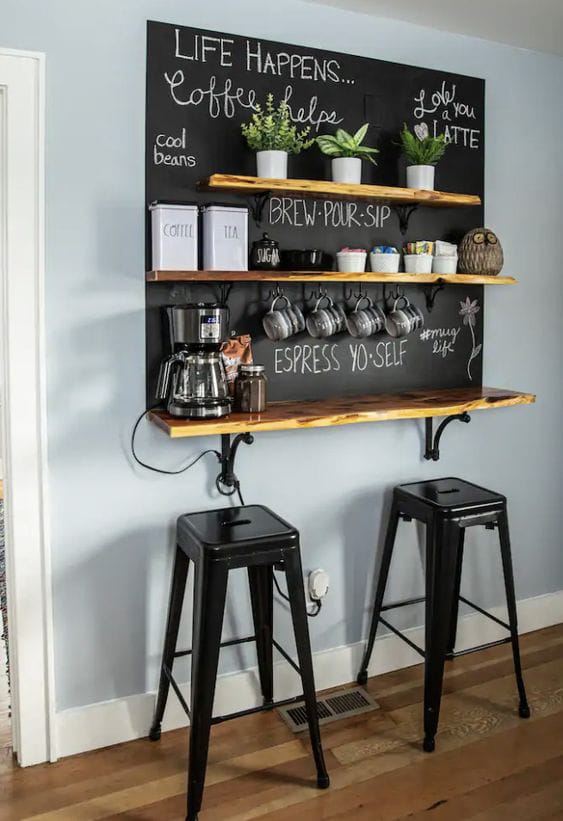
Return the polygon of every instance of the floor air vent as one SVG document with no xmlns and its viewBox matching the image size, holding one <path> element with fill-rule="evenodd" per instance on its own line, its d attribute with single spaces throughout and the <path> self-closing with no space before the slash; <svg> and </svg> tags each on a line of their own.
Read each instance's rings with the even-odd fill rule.
<svg viewBox="0 0 563 821">
<path fill-rule="evenodd" d="M 351 689 L 339 691 L 318 700 L 317 705 L 320 725 L 369 712 L 380 708 L 378 704 L 362 687 L 356 687 Z M 293 732 L 297 733 L 307 729 L 307 720 L 304 702 L 296 702 L 298 703 L 279 708 L 278 712 Z"/>
</svg>

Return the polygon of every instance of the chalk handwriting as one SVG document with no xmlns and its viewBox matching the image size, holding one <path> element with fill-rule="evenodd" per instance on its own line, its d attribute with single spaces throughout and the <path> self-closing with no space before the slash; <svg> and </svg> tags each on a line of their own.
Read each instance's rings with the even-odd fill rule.
<svg viewBox="0 0 563 821">
<path fill-rule="evenodd" d="M 424 329 L 420 334 L 420 339 L 424 342 L 432 342 L 432 353 L 445 359 L 449 354 L 454 352 L 456 341 L 462 327 L 451 327 L 447 328 L 441 327 L 442 328 Z"/>
<path fill-rule="evenodd" d="M 470 123 L 459 124 L 457 120 L 477 121 L 475 107 L 464 101 L 457 99 L 457 86 L 443 81 L 439 87 L 427 95 L 426 89 L 422 88 L 414 98 L 415 106 L 413 112 L 415 118 L 420 120 L 429 115 L 435 115 L 432 119 L 432 132 L 435 137 L 443 133 L 447 142 L 469 149 L 479 149 L 481 131 Z"/>
<path fill-rule="evenodd" d="M 186 128 L 182 128 L 179 134 L 173 135 L 165 133 L 158 133 L 153 144 L 153 164 L 156 166 L 161 165 L 187 167 L 191 168 L 196 166 L 196 159 L 194 155 L 185 153 L 188 149 L 187 131 Z"/>
<path fill-rule="evenodd" d="M 325 200 L 303 199 L 296 199 L 289 197 L 272 197 L 269 202 L 269 225 L 289 225 L 293 227 L 305 227 L 310 228 L 319 224 L 324 228 L 352 227 L 381 228 L 392 213 L 389 205 L 359 204 L 354 202 Z"/>
</svg>

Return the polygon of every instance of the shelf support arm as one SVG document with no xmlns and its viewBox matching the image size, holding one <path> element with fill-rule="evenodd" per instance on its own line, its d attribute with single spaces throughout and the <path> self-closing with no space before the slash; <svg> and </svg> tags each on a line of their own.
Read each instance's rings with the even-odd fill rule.
<svg viewBox="0 0 563 821">
<path fill-rule="evenodd" d="M 433 309 L 437 295 L 441 291 L 445 288 L 445 284 L 444 280 L 440 278 L 435 286 L 426 286 L 424 289 L 427 309 L 428 313 L 431 313 Z"/>
<path fill-rule="evenodd" d="M 222 495 L 231 496 L 236 492 L 239 484 L 235 471 L 235 464 L 237 452 L 240 444 L 243 442 L 248 445 L 254 443 L 254 438 L 250 433 L 246 432 L 237 435 L 231 443 L 231 438 L 230 434 L 221 434 L 221 454 L 220 458 L 221 470 L 216 480 L 216 485 L 217 489 Z"/>
<path fill-rule="evenodd" d="M 256 225 L 260 228 L 262 221 L 264 208 L 265 208 L 271 196 L 271 192 L 267 191 L 255 194 L 253 198 L 253 203 L 251 207 L 251 212 Z"/>
<path fill-rule="evenodd" d="M 439 446 L 441 437 L 446 427 L 453 421 L 459 421 L 465 423 L 469 423 L 471 419 L 470 415 L 465 411 L 461 413 L 449 416 L 442 420 L 437 429 L 435 435 L 433 433 L 433 418 L 428 416 L 425 420 L 425 450 L 424 457 L 426 460 L 437 461 L 440 459 L 440 453 Z"/>
<path fill-rule="evenodd" d="M 410 218 L 417 209 L 418 207 L 418 203 L 410 205 L 402 204 L 391 206 L 398 218 L 400 231 L 403 236 L 407 233 Z"/>
</svg>

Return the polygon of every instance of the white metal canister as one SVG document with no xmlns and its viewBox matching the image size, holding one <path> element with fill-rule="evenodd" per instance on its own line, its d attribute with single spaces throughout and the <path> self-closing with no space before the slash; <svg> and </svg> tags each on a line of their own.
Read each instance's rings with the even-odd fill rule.
<svg viewBox="0 0 563 821">
<path fill-rule="evenodd" d="M 152 243 L 152 264 L 153 270 L 181 270 L 192 271 L 198 269 L 198 207 L 194 205 L 163 203 L 154 203 L 150 205 L 151 215 Z"/>
<path fill-rule="evenodd" d="M 248 271 L 248 208 L 244 206 L 239 207 L 233 206 L 209 205 L 202 208 L 203 218 L 203 269 L 209 270 Z"/>
</svg>

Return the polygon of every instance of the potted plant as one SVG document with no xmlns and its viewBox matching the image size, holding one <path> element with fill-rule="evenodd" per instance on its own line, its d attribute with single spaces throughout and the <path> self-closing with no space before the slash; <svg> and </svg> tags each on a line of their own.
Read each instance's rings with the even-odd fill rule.
<svg viewBox="0 0 563 821">
<path fill-rule="evenodd" d="M 378 153 L 378 149 L 362 145 L 370 124 L 366 123 L 359 128 L 355 134 L 350 134 L 343 129 L 338 129 L 334 135 L 322 135 L 315 139 L 321 151 L 326 155 L 332 157 L 332 178 L 334 182 L 340 183 L 361 184 L 361 164 L 363 159 L 367 159 L 375 165 L 378 165 L 372 155 Z"/>
<path fill-rule="evenodd" d="M 275 108 L 272 94 L 267 94 L 265 109 L 259 104 L 255 104 L 255 109 L 250 122 L 241 124 L 241 131 L 251 149 L 256 151 L 257 163 L 257 177 L 287 179 L 288 154 L 297 154 L 308 148 L 314 143 L 314 139 L 306 140 L 310 130 L 308 126 L 299 132 L 291 120 L 289 105 L 283 100 Z"/>
<path fill-rule="evenodd" d="M 406 171 L 407 187 L 426 190 L 434 190 L 435 165 L 444 155 L 447 145 L 444 134 L 434 137 L 430 136 L 428 127 L 426 123 L 420 123 L 414 126 L 414 133 L 409 130 L 405 124 L 400 135 L 402 151 L 408 162 Z"/>
</svg>

